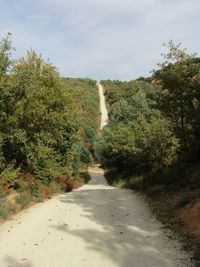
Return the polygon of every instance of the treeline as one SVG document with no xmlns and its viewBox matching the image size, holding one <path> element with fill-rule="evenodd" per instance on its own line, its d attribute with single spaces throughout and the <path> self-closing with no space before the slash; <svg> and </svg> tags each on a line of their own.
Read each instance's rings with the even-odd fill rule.
<svg viewBox="0 0 200 267">
<path fill-rule="evenodd" d="M 150 184 L 172 184 L 177 183 L 183 186 L 190 183 L 194 186 L 199 185 L 200 135 L 200 59 L 195 55 L 188 55 L 171 41 L 167 44 L 168 53 L 164 55 L 165 59 L 165 63 L 159 64 L 159 70 L 154 70 L 152 76 L 148 78 L 139 78 L 130 82 L 112 81 L 108 80 L 102 81 L 105 91 L 106 98 L 109 108 L 109 124 L 103 130 L 97 141 L 96 148 L 102 165 L 109 170 L 108 176 L 111 183 L 120 180 L 120 182 L 135 188 L 147 186 Z M 194 173 L 188 177 L 188 169 L 197 171 Z"/>
<path fill-rule="evenodd" d="M 52 185 L 54 187 L 61 183 L 66 187 L 66 183 L 76 179 L 80 165 L 90 163 L 92 159 L 94 136 L 98 129 L 99 108 L 98 103 L 98 93 L 95 81 L 88 79 L 70 79 L 61 78 L 57 70 L 49 61 L 45 61 L 42 57 L 31 50 L 28 51 L 26 56 L 16 60 L 11 60 L 12 44 L 9 34 L 7 37 L 2 39 L 0 43 L 0 198 L 11 189 L 30 191 L 35 194 L 44 186 Z"/>
</svg>

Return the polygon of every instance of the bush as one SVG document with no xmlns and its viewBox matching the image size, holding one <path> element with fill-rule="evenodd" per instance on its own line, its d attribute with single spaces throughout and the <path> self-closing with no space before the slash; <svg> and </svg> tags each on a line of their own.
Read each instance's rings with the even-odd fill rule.
<svg viewBox="0 0 200 267">
<path fill-rule="evenodd" d="M 123 123 L 118 124 L 113 128 L 108 127 L 103 131 L 102 136 L 99 140 L 99 144 L 97 144 L 97 149 L 101 159 L 102 165 L 109 168 L 114 167 L 118 169 L 137 172 L 155 170 L 170 166 L 176 159 L 176 153 L 178 146 L 178 140 L 173 136 L 167 123 L 164 119 L 159 119 L 148 122 L 141 116 L 137 121 L 127 125 L 121 124 Z"/>
<path fill-rule="evenodd" d="M 39 184 L 41 184 L 43 183 L 29 172 L 24 172 L 22 173 L 21 173 L 19 178 L 16 184 L 16 188 L 18 192 L 25 192 L 29 190 L 33 196 L 34 194 L 34 192 L 37 191 Z"/>
<path fill-rule="evenodd" d="M 2 198 L 3 199 L 4 199 L 6 195 L 6 192 L 2 189 L 4 188 L 0 187 L 0 202 Z"/>
<path fill-rule="evenodd" d="M 61 174 L 63 175 L 60 175 L 55 178 L 55 182 L 60 186 L 63 191 L 68 192 L 72 191 L 74 187 L 73 186 L 73 180 L 69 178 L 70 177 L 65 174 Z"/>
<path fill-rule="evenodd" d="M 95 147 L 98 156 L 103 167 L 111 170 L 109 180 L 113 185 L 115 180 L 118 185 L 129 187 L 141 187 L 146 180 L 147 174 L 157 172 L 163 169 L 167 169 L 175 163 L 177 159 L 179 145 L 179 141 L 174 134 L 172 126 L 169 120 L 164 117 L 162 113 L 158 110 L 156 102 L 156 94 L 158 87 L 143 81 L 132 81 L 128 83 L 119 83 L 115 81 L 112 88 L 112 82 L 107 82 L 109 90 L 106 89 L 107 94 L 114 97 L 113 99 L 109 98 L 109 102 L 111 106 L 109 114 L 109 123 L 103 130 L 101 134 L 97 139 Z M 117 174 L 115 177 L 112 173 L 114 168 Z M 134 179 L 129 177 L 138 177 Z"/>
<path fill-rule="evenodd" d="M 93 152 L 94 137 L 99 127 L 99 96 L 95 81 L 88 79 L 61 78 L 56 68 L 48 61 L 43 60 L 42 56 L 37 54 L 31 49 L 28 51 L 26 56 L 14 61 L 11 60 L 12 43 L 10 33 L 0 41 L 0 130 L 0 186 L 5 186 L 7 191 L 11 186 L 22 192 L 28 190 L 34 193 L 39 185 L 38 180 L 47 185 L 53 182 L 56 177 L 63 173 L 67 173 L 70 178 L 67 183 L 67 190 L 71 190 L 72 187 L 70 179 L 76 179 L 81 161 L 88 165 L 91 161 L 91 155 Z M 31 173 L 34 177 L 29 180 L 19 176 L 20 171 L 23 173 Z M 42 194 L 49 196 L 51 192 L 43 192 Z"/>
<path fill-rule="evenodd" d="M 20 204 L 20 205 L 22 209 L 28 207 L 30 203 L 32 200 L 32 196 L 30 192 L 22 192 L 18 197 L 17 195 L 16 202 L 16 203 Z"/>
<path fill-rule="evenodd" d="M 83 172 L 81 172 L 79 173 L 79 177 L 83 178 L 85 183 L 88 183 L 91 179 L 91 178 L 87 171 Z"/>
<path fill-rule="evenodd" d="M 53 194 L 53 189 L 49 186 L 43 185 L 42 184 L 39 188 L 37 195 L 37 197 L 45 199 L 49 199 L 51 198 Z"/>
<path fill-rule="evenodd" d="M 80 159 L 82 163 L 88 164 L 92 161 L 91 156 L 89 149 L 88 150 L 85 146 L 81 146 L 80 153 Z"/>
<path fill-rule="evenodd" d="M 145 181 L 144 176 L 140 175 L 141 176 L 134 176 L 129 178 L 128 184 L 128 188 L 132 189 L 136 189 L 139 190 L 143 188 L 145 184 Z"/>
<path fill-rule="evenodd" d="M 0 198 L 0 219 L 7 219 L 10 215 L 16 211 L 16 210 L 15 206 L 11 203 L 9 202 L 4 199 Z"/>
<path fill-rule="evenodd" d="M 52 192 L 55 194 L 62 193 L 63 191 L 60 185 L 58 184 L 54 181 L 52 182 L 51 182 L 49 186 L 52 188 Z"/>
<path fill-rule="evenodd" d="M 9 164 L 0 174 L 0 186 L 6 185 L 7 184 L 12 187 L 14 187 L 16 184 L 19 177 L 20 168 L 15 168 L 14 164 Z"/>
</svg>

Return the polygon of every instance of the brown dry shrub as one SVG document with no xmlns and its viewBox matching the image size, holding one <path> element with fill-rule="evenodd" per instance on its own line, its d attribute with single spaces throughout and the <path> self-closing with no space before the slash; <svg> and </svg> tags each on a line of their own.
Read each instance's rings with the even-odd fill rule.
<svg viewBox="0 0 200 267">
<path fill-rule="evenodd" d="M 74 182 L 74 189 L 77 189 L 78 188 L 85 183 L 85 179 L 82 177 L 78 177 Z"/>
<path fill-rule="evenodd" d="M 64 190 L 65 192 L 69 192 L 73 190 L 78 188 L 79 187 L 83 184 L 85 183 L 85 179 L 82 177 L 78 177 L 77 179 L 73 180 L 69 178 L 66 174 L 62 174 L 58 176 L 57 176 L 55 180 L 57 184 L 59 184 L 63 191 Z"/>
<path fill-rule="evenodd" d="M 74 184 L 73 180 L 69 178 L 70 177 L 65 174 L 62 174 L 58 176 L 55 179 L 56 183 L 60 185 L 61 189 L 65 191 L 65 192 L 69 192 L 73 190 L 74 188 Z"/>
<path fill-rule="evenodd" d="M 31 181 L 30 182 L 36 179 L 34 177 L 30 172 L 24 172 L 20 174 L 20 178 L 23 180 L 27 181 L 27 182 Z"/>
<path fill-rule="evenodd" d="M 50 199 L 52 197 L 53 193 L 53 189 L 50 187 L 45 185 L 41 185 L 39 188 L 37 195 L 37 197 L 46 199 L 46 198 Z"/>
</svg>

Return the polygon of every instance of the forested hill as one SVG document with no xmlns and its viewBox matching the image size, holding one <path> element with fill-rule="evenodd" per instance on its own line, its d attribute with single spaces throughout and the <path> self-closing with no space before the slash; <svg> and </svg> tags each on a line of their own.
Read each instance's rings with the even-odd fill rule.
<svg viewBox="0 0 200 267">
<path fill-rule="evenodd" d="M 95 81 L 88 79 L 79 79 L 61 78 L 59 73 L 54 66 L 30 49 L 26 56 L 14 61 L 11 59 L 12 43 L 9 35 L 0 41 L 0 47 L 0 162 L 0 200 L 4 199 L 4 201 L 0 201 L 0 219 L 16 208 L 6 201 L 7 195 L 12 192 L 17 192 L 19 202 L 26 206 L 31 200 L 50 196 L 53 191 L 59 191 L 61 186 L 66 190 L 70 190 L 79 176 L 79 170 L 82 165 L 91 163 L 92 159 L 94 138 L 99 128 L 99 95 Z"/>
</svg>

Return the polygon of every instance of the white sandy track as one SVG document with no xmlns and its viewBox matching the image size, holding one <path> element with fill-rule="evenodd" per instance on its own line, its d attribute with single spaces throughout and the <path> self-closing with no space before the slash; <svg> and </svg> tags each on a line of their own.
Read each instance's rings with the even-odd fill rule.
<svg viewBox="0 0 200 267">
<path fill-rule="evenodd" d="M 97 83 L 97 85 L 99 92 L 100 98 L 100 102 L 101 118 L 101 122 L 100 129 L 102 130 L 104 126 L 108 123 L 108 115 L 106 107 L 105 100 L 104 91 L 102 85 L 99 83 Z"/>
<path fill-rule="evenodd" d="M 162 230 L 161 225 L 153 218 L 143 200 L 138 194 L 129 190 L 113 188 L 107 185 L 102 173 L 97 173 L 92 170 L 91 175 L 92 179 L 90 183 L 70 193 L 55 197 L 50 200 L 32 207 L 14 218 L 14 219 L 1 225 L 0 230 L 0 267 L 101 267 L 163 267 L 172 266 L 177 267 L 190 266 L 187 262 L 182 261 L 187 255 L 182 254 L 177 247 L 176 243 L 168 240 Z"/>
</svg>

